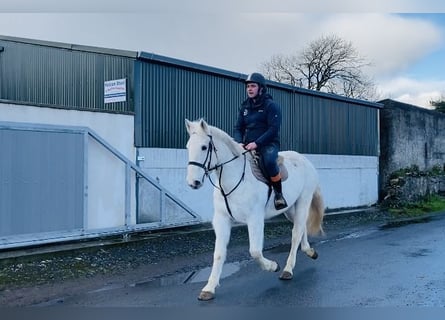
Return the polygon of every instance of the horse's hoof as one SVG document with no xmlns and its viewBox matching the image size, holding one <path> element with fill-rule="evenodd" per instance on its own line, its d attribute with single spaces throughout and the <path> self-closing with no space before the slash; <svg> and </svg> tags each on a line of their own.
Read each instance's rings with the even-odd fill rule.
<svg viewBox="0 0 445 320">
<path fill-rule="evenodd" d="M 207 291 L 201 291 L 198 297 L 198 300 L 203 301 L 208 301 L 214 299 L 214 293 Z"/>
<path fill-rule="evenodd" d="M 280 265 L 277 263 L 276 262 L 277 265 L 275 270 L 273 271 L 276 272 L 280 271 Z"/>
<path fill-rule="evenodd" d="M 318 254 L 314 249 L 314 252 L 311 257 L 311 258 L 315 260 L 316 259 L 318 258 Z"/>
<path fill-rule="evenodd" d="M 287 271 L 283 271 L 279 278 L 279 279 L 284 280 L 291 280 L 293 278 L 293 274 Z"/>
</svg>

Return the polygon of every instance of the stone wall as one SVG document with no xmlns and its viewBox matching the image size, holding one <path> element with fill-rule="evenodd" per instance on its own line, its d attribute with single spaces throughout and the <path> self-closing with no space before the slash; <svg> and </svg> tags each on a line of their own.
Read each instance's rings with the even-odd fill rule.
<svg viewBox="0 0 445 320">
<path fill-rule="evenodd" d="M 408 201 L 415 199 L 416 195 L 423 196 L 427 194 L 439 192 L 443 185 L 442 178 L 436 178 L 441 176 L 445 168 L 445 114 L 435 111 L 391 100 L 383 100 L 384 108 L 380 110 L 380 157 L 379 180 L 380 200 L 387 198 L 390 193 L 394 192 L 393 188 L 395 183 L 394 172 L 414 167 L 420 173 L 400 178 L 397 184 L 403 183 L 399 187 L 399 196 Z M 430 175 L 430 171 L 436 171 L 435 178 Z"/>
<path fill-rule="evenodd" d="M 393 174 L 386 185 L 384 190 L 385 194 L 381 202 L 382 205 L 388 207 L 399 207 L 404 205 L 407 203 L 413 203 L 423 199 L 425 196 L 435 194 L 445 195 L 445 175 L 442 169 L 440 172 L 437 167 L 432 170 L 425 172 L 418 171 L 416 167 L 405 169 L 406 170 L 401 170 Z"/>
</svg>

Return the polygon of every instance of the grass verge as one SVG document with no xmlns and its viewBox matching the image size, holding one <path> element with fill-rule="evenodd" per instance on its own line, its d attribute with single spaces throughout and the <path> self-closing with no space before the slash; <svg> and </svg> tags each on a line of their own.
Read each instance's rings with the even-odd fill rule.
<svg viewBox="0 0 445 320">
<path fill-rule="evenodd" d="M 424 215 L 429 213 L 443 211 L 445 210 L 445 197 L 437 194 L 432 194 L 434 195 L 429 195 L 422 199 L 414 203 L 408 203 L 396 208 L 389 208 L 389 212 L 395 217 L 416 217 Z"/>
</svg>

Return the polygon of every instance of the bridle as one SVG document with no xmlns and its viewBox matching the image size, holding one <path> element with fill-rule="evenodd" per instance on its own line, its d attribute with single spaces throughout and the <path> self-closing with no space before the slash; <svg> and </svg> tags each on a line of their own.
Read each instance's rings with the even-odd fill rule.
<svg viewBox="0 0 445 320">
<path fill-rule="evenodd" d="M 236 190 L 243 180 L 245 175 L 246 163 L 246 154 L 249 150 L 244 151 L 242 154 L 244 158 L 244 162 L 242 175 L 237 183 L 230 192 L 226 193 L 221 185 L 222 175 L 224 165 L 229 163 L 240 157 L 240 155 L 237 155 L 230 159 L 219 164 L 218 163 L 211 167 L 212 154 L 214 153 L 217 160 L 218 160 L 217 151 L 213 141 L 213 137 L 210 135 L 208 135 L 209 139 L 209 145 L 208 145 L 206 157 L 203 163 L 198 162 L 194 161 L 189 161 L 188 165 L 198 166 L 204 170 L 203 176 L 200 183 L 203 183 L 206 176 L 208 177 L 212 185 L 219 190 L 224 198 L 227 209 L 232 219 L 234 219 L 228 201 L 228 196 Z M 211 171 L 215 170 L 219 169 L 219 176 L 218 187 L 212 180 L 210 175 Z"/>
<path fill-rule="evenodd" d="M 213 140 L 211 135 L 208 135 L 209 139 L 210 137 L 209 145 L 208 145 L 206 157 L 203 163 L 195 162 L 197 161 L 190 161 L 189 160 L 188 165 L 192 165 L 197 166 L 203 169 L 204 173 L 202 178 L 201 180 L 201 184 L 204 180 L 205 176 L 208 176 L 210 171 L 214 170 L 214 168 L 210 168 L 210 166 L 212 158 L 213 149 L 215 149 L 215 155 L 216 153 L 216 149 L 214 145 Z"/>
</svg>

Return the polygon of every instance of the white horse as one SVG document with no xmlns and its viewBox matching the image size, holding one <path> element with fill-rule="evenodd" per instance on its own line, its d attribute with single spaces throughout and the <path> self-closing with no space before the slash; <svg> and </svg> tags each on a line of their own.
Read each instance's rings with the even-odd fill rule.
<svg viewBox="0 0 445 320">
<path fill-rule="evenodd" d="M 287 280 L 292 279 L 298 247 L 301 241 L 301 250 L 314 260 L 318 256 L 315 250 L 311 248 L 307 238 L 308 233 L 312 235 L 323 233 L 322 224 L 324 213 L 324 206 L 319 186 L 318 174 L 309 160 L 299 153 L 291 151 L 283 151 L 279 153 L 283 160 L 289 176 L 283 183 L 283 193 L 289 207 L 278 211 L 274 208 L 273 199 L 269 202 L 268 187 L 264 182 L 259 181 L 252 172 L 251 153 L 246 151 L 225 132 L 213 126 L 208 125 L 203 119 L 192 122 L 186 119 L 186 127 L 190 137 L 187 143 L 189 161 L 187 171 L 187 182 L 192 189 L 199 189 L 203 184 L 204 180 L 207 175 L 215 188 L 213 196 L 214 212 L 212 223 L 216 238 L 213 259 L 212 270 L 208 281 L 197 298 L 201 300 L 212 300 L 215 295 L 215 289 L 219 284 L 222 268 L 226 258 L 227 247 L 230 236 L 232 221 L 247 224 L 249 239 L 249 253 L 259 264 L 262 269 L 274 272 L 279 271 L 280 267 L 277 262 L 268 259 L 263 256 L 264 220 L 282 213 L 293 223 L 291 249 L 284 269 L 279 279 Z"/>
</svg>

